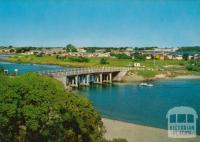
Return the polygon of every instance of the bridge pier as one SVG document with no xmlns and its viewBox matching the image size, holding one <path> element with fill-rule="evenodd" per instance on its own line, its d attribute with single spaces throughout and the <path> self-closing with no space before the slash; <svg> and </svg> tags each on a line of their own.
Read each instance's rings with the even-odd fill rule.
<svg viewBox="0 0 200 142">
<path fill-rule="evenodd" d="M 103 80 L 103 74 L 102 73 L 100 74 L 95 75 L 95 81 L 94 82 L 98 84 L 102 84 Z"/>
<path fill-rule="evenodd" d="M 78 76 L 74 76 L 76 77 L 67 78 L 66 81 L 67 79 L 66 85 L 68 85 L 74 87 L 78 87 Z"/>
<path fill-rule="evenodd" d="M 78 87 L 78 76 L 75 76 L 75 87 Z"/>
<path fill-rule="evenodd" d="M 109 83 L 112 83 L 112 73 L 109 73 Z"/>
<path fill-rule="evenodd" d="M 102 72 L 99 76 L 100 78 L 99 83 L 102 84 L 102 79 L 103 81 L 102 76 L 103 78 Z"/>
<path fill-rule="evenodd" d="M 80 76 L 79 84 L 81 85 L 88 86 L 89 86 L 90 82 L 90 74 L 86 74 L 88 75 L 84 75 Z"/>
<path fill-rule="evenodd" d="M 88 75 L 90 74 L 86 75 L 86 85 L 89 86 L 90 82 L 90 75 Z"/>
</svg>

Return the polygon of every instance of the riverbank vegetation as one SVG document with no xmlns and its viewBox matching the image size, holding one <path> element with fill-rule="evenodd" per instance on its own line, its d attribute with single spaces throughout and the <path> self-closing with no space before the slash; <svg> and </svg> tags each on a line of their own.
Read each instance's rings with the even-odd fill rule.
<svg viewBox="0 0 200 142">
<path fill-rule="evenodd" d="M 14 141 L 23 142 L 83 142 L 109 142 L 103 138 L 104 129 L 100 114 L 96 112 L 94 108 L 88 100 L 83 96 L 72 93 L 66 92 L 63 87 L 61 83 L 56 80 L 43 76 L 36 74 L 31 73 L 16 77 L 6 76 L 1 73 L 0 78 L 0 141 L 5 142 L 16 142 Z M 125 142 L 125 140 L 121 139 L 117 139 L 112 142 Z"/>
<path fill-rule="evenodd" d="M 189 46 L 187 47 L 186 45 L 185 47 L 181 47 L 176 51 L 179 52 L 200 52 L 200 46 Z"/>
<path fill-rule="evenodd" d="M 138 73 L 137 74 L 145 78 L 149 78 L 154 77 L 158 74 L 158 72 L 153 70 L 140 70 L 136 72 Z"/>
<path fill-rule="evenodd" d="M 186 65 L 188 66 L 186 66 L 188 70 L 193 71 L 195 71 L 200 72 L 200 60 L 193 60 L 195 61 L 191 61 Z"/>
</svg>

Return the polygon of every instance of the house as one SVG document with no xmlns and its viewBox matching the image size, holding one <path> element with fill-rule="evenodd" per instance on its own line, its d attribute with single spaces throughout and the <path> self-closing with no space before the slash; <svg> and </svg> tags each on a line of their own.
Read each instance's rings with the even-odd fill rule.
<svg viewBox="0 0 200 142">
<path fill-rule="evenodd" d="M 152 59 L 151 55 L 147 55 L 146 58 L 148 60 Z"/>
<path fill-rule="evenodd" d="M 77 48 L 77 51 L 80 53 L 86 53 L 86 50 L 83 48 Z"/>
<path fill-rule="evenodd" d="M 173 59 L 173 55 L 169 54 L 167 54 L 166 57 L 166 59 L 171 59 L 169 60 Z"/>
<path fill-rule="evenodd" d="M 193 55 L 189 55 L 188 58 L 188 60 L 190 60 L 194 59 L 194 56 Z"/>
<path fill-rule="evenodd" d="M 97 57 L 110 57 L 110 52 L 106 52 L 108 53 L 97 53 Z"/>
<path fill-rule="evenodd" d="M 194 56 L 194 60 L 199 59 L 200 59 L 200 54 L 195 54 Z"/>
<path fill-rule="evenodd" d="M 140 67 L 141 66 L 140 63 L 134 63 L 134 67 Z"/>
<path fill-rule="evenodd" d="M 34 51 L 28 51 L 24 53 L 21 54 L 28 55 L 33 55 L 34 53 Z"/>
<path fill-rule="evenodd" d="M 183 56 L 181 55 L 175 55 L 175 59 L 178 60 L 183 60 Z"/>
</svg>

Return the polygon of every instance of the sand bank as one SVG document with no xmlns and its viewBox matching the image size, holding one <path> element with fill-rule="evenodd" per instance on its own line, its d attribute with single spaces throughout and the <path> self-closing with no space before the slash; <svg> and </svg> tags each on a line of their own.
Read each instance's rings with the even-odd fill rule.
<svg viewBox="0 0 200 142">
<path fill-rule="evenodd" d="M 186 76 L 178 76 L 174 78 L 176 79 L 200 79 L 200 76 L 190 75 Z"/>
<path fill-rule="evenodd" d="M 109 139 L 118 138 L 124 138 L 128 140 L 128 142 L 200 142 L 200 136 L 195 137 L 197 138 L 183 139 L 177 139 L 169 138 L 167 132 L 167 130 L 156 128 L 139 125 L 124 122 L 120 121 L 103 118 L 102 120 L 106 129 L 105 138 Z"/>
</svg>

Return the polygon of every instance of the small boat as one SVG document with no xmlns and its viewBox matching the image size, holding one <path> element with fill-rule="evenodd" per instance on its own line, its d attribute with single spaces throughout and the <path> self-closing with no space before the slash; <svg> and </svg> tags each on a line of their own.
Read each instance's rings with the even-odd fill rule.
<svg viewBox="0 0 200 142">
<path fill-rule="evenodd" d="M 153 85 L 154 84 L 146 83 L 140 83 L 140 86 L 152 87 Z"/>
</svg>

